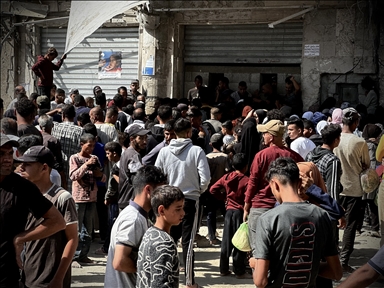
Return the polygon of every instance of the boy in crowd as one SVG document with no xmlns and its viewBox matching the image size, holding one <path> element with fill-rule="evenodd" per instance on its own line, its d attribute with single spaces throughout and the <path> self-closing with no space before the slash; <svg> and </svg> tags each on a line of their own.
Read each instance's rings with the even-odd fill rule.
<svg viewBox="0 0 384 288">
<path fill-rule="evenodd" d="M 98 156 L 92 155 L 96 142 L 95 138 L 92 134 L 86 133 L 80 137 L 81 152 L 75 154 L 70 157 L 70 171 L 69 176 L 72 181 L 72 194 L 76 204 L 76 209 L 78 213 L 78 232 L 81 236 L 79 242 L 78 248 L 75 255 L 74 260 L 80 263 L 93 263 L 93 261 L 87 257 L 92 242 L 93 220 L 96 208 L 97 193 L 98 189 L 96 183 L 96 181 L 106 182 L 106 177 L 102 171 Z M 81 265 L 75 265 L 78 267 Z"/>
<path fill-rule="evenodd" d="M 109 177 L 108 182 L 107 192 L 105 193 L 104 204 L 108 206 L 108 229 L 106 237 L 103 246 L 95 251 L 96 254 L 104 255 L 108 253 L 108 249 L 110 242 L 110 237 L 112 226 L 119 213 L 118 202 L 118 188 L 119 176 L 120 160 L 122 152 L 122 148 L 120 144 L 116 142 L 108 142 L 104 147 L 107 157 L 112 166 Z"/>
<path fill-rule="evenodd" d="M 176 242 L 182 237 L 183 255 L 183 261 L 185 265 L 186 287 L 191 288 L 197 288 L 198 284 L 194 280 L 194 255 L 193 246 L 194 238 L 197 232 L 198 225 L 199 205 L 199 197 L 208 187 L 210 179 L 210 173 L 207 160 L 203 150 L 199 147 L 192 144 L 191 135 L 192 137 L 192 125 L 190 121 L 181 117 L 175 122 L 174 129 L 177 139 L 172 139 L 169 145 L 160 150 L 155 166 L 160 167 L 164 173 L 168 175 L 169 183 L 173 186 L 179 187 L 183 192 L 186 198 L 184 206 L 185 214 L 182 223 L 172 228 L 172 236 Z"/>
<path fill-rule="evenodd" d="M 55 92 L 55 96 L 54 100 L 50 102 L 51 110 L 52 110 L 56 109 L 58 105 L 63 104 L 64 104 L 65 96 L 65 92 L 64 90 L 59 88 Z"/>
<path fill-rule="evenodd" d="M 136 279 L 138 250 L 143 236 L 148 228 L 148 214 L 151 209 L 151 195 L 157 186 L 165 184 L 167 179 L 160 169 L 150 165 L 139 168 L 133 180 L 134 194 L 134 199 L 130 201 L 128 206 L 120 213 L 113 226 L 112 229 L 104 282 L 105 287 L 123 288 L 127 287 L 132 288 L 136 287 Z"/>
<path fill-rule="evenodd" d="M 342 276 L 342 269 L 338 255 L 337 248 L 333 240 L 333 235 L 331 223 L 329 216 L 325 211 L 318 207 L 303 201 L 298 194 L 301 184 L 299 168 L 292 158 L 277 158 L 269 167 L 266 176 L 273 194 L 280 205 L 261 215 L 258 219 L 256 230 L 255 246 L 253 256 L 250 260 L 250 266 L 254 269 L 253 276 L 254 284 L 258 287 L 281 287 L 296 284 L 299 278 L 300 287 L 314 287 L 317 275 L 331 279 L 339 280 Z M 320 264 L 321 257 L 325 257 L 326 262 Z"/>
<path fill-rule="evenodd" d="M 302 120 L 300 119 L 294 118 L 290 120 L 289 119 L 288 124 L 287 133 L 291 141 L 290 148 L 294 151 L 298 153 L 303 159 L 305 159 L 308 153 L 313 150 L 316 146 L 311 140 L 303 136 L 304 130 L 304 124 Z"/>
<path fill-rule="evenodd" d="M 220 276 L 226 276 L 231 274 L 229 267 L 229 258 L 233 250 L 233 269 L 237 279 L 249 279 L 251 275 L 247 274 L 245 271 L 245 266 L 246 252 L 239 251 L 238 249 L 233 247 L 231 240 L 243 221 L 244 202 L 249 178 L 243 174 L 248 170 L 247 160 L 244 153 L 239 153 L 234 155 L 232 165 L 235 171 L 227 174 L 222 177 L 210 188 L 210 192 L 217 198 L 226 202 L 226 210 L 223 235 L 221 247 L 220 262 Z M 225 194 L 221 192 L 225 190 Z"/>
<path fill-rule="evenodd" d="M 220 201 L 216 201 L 213 196 L 209 192 L 209 188 L 219 180 L 226 172 L 230 170 L 229 162 L 227 154 L 220 151 L 223 145 L 223 135 L 219 133 L 216 133 L 211 136 L 210 141 L 210 145 L 214 151 L 206 155 L 210 171 L 211 177 L 210 184 L 206 192 L 201 195 L 200 199 L 202 208 L 204 206 L 207 212 L 207 221 L 209 242 L 209 246 L 214 245 L 220 245 L 221 241 L 216 238 L 216 211 L 219 207 L 224 214 L 224 202 Z M 198 234 L 196 237 L 197 247 L 203 247 L 205 243 L 206 238 Z"/>
<path fill-rule="evenodd" d="M 161 287 L 170 287 L 179 288 L 179 262 L 176 244 L 170 234 L 171 227 L 180 224 L 185 214 L 183 207 L 185 197 L 182 191 L 177 187 L 166 185 L 155 188 L 151 196 L 151 205 L 157 220 L 154 225 L 145 232 L 139 250 L 137 268 L 137 283 L 136 287 L 143 288 L 150 287 L 154 288 Z"/>
<path fill-rule="evenodd" d="M 25 287 L 60 287 L 69 288 L 71 285 L 71 262 L 75 252 L 78 243 L 77 224 L 77 214 L 74 200 L 69 192 L 51 182 L 50 177 L 50 172 L 55 163 L 54 157 L 50 150 L 43 146 L 33 146 L 26 151 L 22 156 L 15 160 L 21 162 L 20 169 L 20 175 L 33 183 L 37 186 L 44 197 L 51 201 L 64 218 L 66 224 L 66 228 L 44 239 L 27 242 L 25 248 L 25 257 L 24 266 L 22 272 L 22 281 Z M 34 227 L 42 220 L 34 217 L 30 213 L 27 229 Z"/>
</svg>

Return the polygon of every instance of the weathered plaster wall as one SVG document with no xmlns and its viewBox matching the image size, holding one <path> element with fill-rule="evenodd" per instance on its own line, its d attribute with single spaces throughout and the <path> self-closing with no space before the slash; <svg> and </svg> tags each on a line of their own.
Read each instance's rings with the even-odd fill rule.
<svg viewBox="0 0 384 288">
<path fill-rule="evenodd" d="M 303 50 L 305 44 L 320 44 L 320 55 L 315 57 L 307 57 L 303 55 L 302 62 L 302 86 L 304 107 L 307 108 L 321 99 L 324 100 L 327 95 L 332 96 L 336 91 L 336 83 L 360 83 L 362 79 L 366 74 L 376 74 L 376 67 L 374 63 L 374 48 L 373 41 L 376 34 L 373 25 L 365 22 L 363 13 L 358 9 L 345 8 L 347 9 L 337 9 L 315 10 L 307 14 L 304 19 L 303 42 Z M 334 78 L 325 86 L 321 87 L 321 77 L 328 74 Z M 359 87 L 359 94 L 363 94 L 361 87 Z M 337 81 L 334 79 L 341 74 Z"/>
</svg>

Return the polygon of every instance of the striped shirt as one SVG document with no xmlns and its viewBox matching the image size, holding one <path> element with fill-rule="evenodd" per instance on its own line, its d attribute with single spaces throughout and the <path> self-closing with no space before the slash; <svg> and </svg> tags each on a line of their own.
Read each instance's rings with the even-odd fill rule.
<svg viewBox="0 0 384 288">
<path fill-rule="evenodd" d="M 80 145 L 80 138 L 83 133 L 83 129 L 79 126 L 75 125 L 71 122 L 66 121 L 58 124 L 54 125 L 51 135 L 60 141 L 62 149 L 63 157 L 64 170 L 66 174 L 68 183 L 68 191 L 71 192 L 72 190 L 72 182 L 69 177 L 69 162 L 70 156 L 75 154 L 79 152 L 81 148 Z"/>
</svg>

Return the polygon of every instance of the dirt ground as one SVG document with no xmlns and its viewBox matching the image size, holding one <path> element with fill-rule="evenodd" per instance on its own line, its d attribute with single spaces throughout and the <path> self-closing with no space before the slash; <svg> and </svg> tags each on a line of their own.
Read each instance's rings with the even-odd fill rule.
<svg viewBox="0 0 384 288">
<path fill-rule="evenodd" d="M 240 280 L 232 276 L 221 277 L 219 273 L 219 267 L 220 247 L 213 247 L 211 248 L 195 248 L 195 268 L 196 282 L 203 287 L 211 287 L 218 288 L 231 287 L 248 288 L 255 287 L 251 279 Z M 72 287 L 81 287 L 85 288 L 104 287 L 104 277 L 106 261 L 106 257 L 92 253 L 101 246 L 97 238 L 92 245 L 91 249 L 90 258 L 98 262 L 98 264 L 81 268 L 72 268 Z M 355 244 L 355 250 L 352 255 L 350 261 L 350 265 L 356 269 L 366 263 L 379 249 L 379 238 L 372 237 L 364 233 L 360 236 L 356 237 Z M 368 287 L 379 288 L 384 287 L 384 281 L 382 278 Z M 203 225 L 200 229 L 200 235 L 207 235 L 207 227 Z M 180 287 L 184 287 L 184 275 L 180 272 Z M 218 223 L 218 233 L 220 238 L 222 231 L 222 224 Z M 340 239 L 341 239 L 343 231 L 340 231 Z M 349 275 L 344 274 L 343 279 Z M 335 282 L 334 287 L 340 282 Z M 114 287 L 105 287 L 108 288 L 116 288 Z"/>
</svg>

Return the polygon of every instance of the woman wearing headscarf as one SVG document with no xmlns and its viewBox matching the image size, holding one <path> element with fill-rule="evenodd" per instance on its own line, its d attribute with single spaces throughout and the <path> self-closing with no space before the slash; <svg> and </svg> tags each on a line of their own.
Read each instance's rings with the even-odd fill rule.
<svg viewBox="0 0 384 288">
<path fill-rule="evenodd" d="M 316 128 L 317 133 L 320 135 L 321 135 L 321 131 L 324 127 L 328 125 L 328 122 L 325 120 L 321 120 L 321 121 L 317 123 Z"/>
<path fill-rule="evenodd" d="M 358 223 L 357 228 L 358 233 L 362 233 L 361 231 L 364 219 L 366 207 L 368 204 L 369 210 L 369 223 L 371 227 L 372 231 L 372 235 L 376 237 L 380 237 L 379 230 L 380 226 L 378 216 L 378 208 L 374 202 L 377 194 L 377 189 L 373 192 L 369 193 L 364 193 L 362 200 L 363 200 L 361 207 L 360 215 L 360 219 Z M 364 127 L 362 135 L 364 139 L 367 143 L 369 152 L 370 160 L 370 168 L 375 169 L 377 165 L 376 156 L 376 151 L 378 144 L 378 138 L 382 132 L 380 128 L 374 124 L 368 124 Z"/>
<path fill-rule="evenodd" d="M 267 110 L 262 109 L 258 109 L 255 111 L 258 117 L 258 124 L 263 124 L 263 122 L 267 115 Z"/>
<path fill-rule="evenodd" d="M 302 116 L 302 119 L 306 119 L 310 121 L 312 121 L 312 119 L 314 115 L 314 113 L 310 111 L 305 112 Z"/>
<path fill-rule="evenodd" d="M 342 109 L 338 108 L 337 108 L 333 110 L 332 115 L 332 119 L 331 123 L 335 124 L 339 124 L 341 127 L 341 129 L 343 125 L 342 122 L 343 113 Z"/>
</svg>

